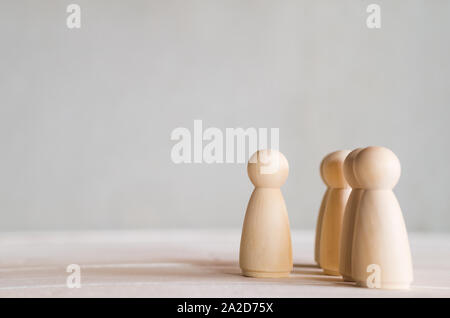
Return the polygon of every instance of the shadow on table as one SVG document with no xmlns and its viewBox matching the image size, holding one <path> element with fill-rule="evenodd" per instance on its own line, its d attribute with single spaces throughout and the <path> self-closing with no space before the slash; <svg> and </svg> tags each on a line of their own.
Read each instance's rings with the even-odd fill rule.
<svg viewBox="0 0 450 318">
<path fill-rule="evenodd" d="M 234 275 L 240 273 L 240 271 L 237 263 L 228 261 L 218 260 L 205 260 L 172 258 L 143 262 L 111 263 L 105 264 L 87 264 L 82 266 L 83 270 L 86 275 L 92 275 L 98 277 L 109 277 L 114 276 L 118 278 L 122 277 L 133 278 L 137 278 L 141 277 L 146 279 L 151 278 L 179 278 L 195 278 L 210 277 L 225 275 Z"/>
<path fill-rule="evenodd" d="M 315 268 L 320 269 L 320 266 L 316 264 L 304 263 L 296 263 L 296 264 L 294 263 L 293 267 L 295 268 L 293 269 L 298 268 Z"/>
<path fill-rule="evenodd" d="M 85 265 L 84 268 L 86 276 L 92 274 L 96 277 L 114 278 L 119 281 L 122 279 L 137 281 L 156 281 L 173 280 L 188 281 L 195 279 L 199 281 L 212 278 L 222 280 L 236 281 L 251 280 L 266 283 L 274 282 L 286 284 L 327 285 L 331 285 L 353 287 L 353 284 L 344 282 L 341 277 L 325 275 L 322 270 L 316 264 L 295 264 L 293 271 L 289 278 L 267 278 L 259 279 L 242 276 L 238 263 L 239 262 L 216 259 L 197 259 L 175 258 L 166 258 L 148 262 L 105 264 Z"/>
<path fill-rule="evenodd" d="M 323 271 L 317 264 L 301 263 L 297 263 L 293 265 L 293 270 L 292 274 L 309 275 L 319 275 L 328 276 Z"/>
</svg>

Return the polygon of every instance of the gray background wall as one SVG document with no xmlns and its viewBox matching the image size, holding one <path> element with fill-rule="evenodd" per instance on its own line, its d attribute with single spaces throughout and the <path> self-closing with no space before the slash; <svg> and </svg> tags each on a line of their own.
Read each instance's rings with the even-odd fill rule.
<svg viewBox="0 0 450 318">
<path fill-rule="evenodd" d="M 403 174 L 396 190 L 409 231 L 450 231 L 449 152 L 450 1 L 338 1 L 206 0 L 114 1 L 110 0 L 36 1 L 0 1 L 0 230 L 240 227 L 252 188 L 243 164 L 173 164 L 170 158 L 172 129 L 181 126 L 193 129 L 193 119 L 202 119 L 205 127 L 280 127 L 280 149 L 290 161 L 291 173 L 283 189 L 293 228 L 313 229 L 324 188 L 319 176 L 318 167 L 323 156 L 332 150 L 371 145 L 384 145 L 396 152 L 402 162 Z M 66 26 L 66 6 L 74 1 L 82 7 L 82 29 L 70 31 Z M 382 12 L 382 29 L 372 31 L 365 26 L 368 3 L 380 3 Z"/>
</svg>

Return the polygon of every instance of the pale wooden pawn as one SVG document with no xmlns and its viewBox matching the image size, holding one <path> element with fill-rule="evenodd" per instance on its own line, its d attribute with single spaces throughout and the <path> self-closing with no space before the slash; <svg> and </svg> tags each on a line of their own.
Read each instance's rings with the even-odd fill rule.
<svg viewBox="0 0 450 318">
<path fill-rule="evenodd" d="M 248 175 L 255 188 L 250 198 L 246 212 L 242 231 L 239 262 L 243 275 L 253 277 L 287 277 L 293 268 L 291 239 L 289 222 L 286 205 L 280 188 L 285 182 L 288 176 L 289 167 L 288 162 L 284 155 L 275 150 L 259 150 L 250 159 L 247 167 Z"/>
<path fill-rule="evenodd" d="M 352 189 L 346 205 L 343 219 L 341 240 L 339 258 L 339 271 L 345 281 L 355 281 L 352 277 L 351 262 L 354 227 L 356 215 L 358 211 L 359 204 L 363 191 L 353 172 L 354 161 L 357 155 L 363 148 L 357 148 L 348 155 L 344 161 L 343 169 L 345 178 Z"/>
<path fill-rule="evenodd" d="M 322 198 L 322 199 L 317 219 L 315 237 L 315 248 L 314 259 L 316 263 L 320 266 L 320 242 L 322 225 L 323 219 L 323 215 L 325 211 L 325 208 L 328 197 L 329 191 L 330 188 L 325 179 L 323 176 L 323 168 L 324 160 L 322 160 L 320 167 L 320 174 L 323 181 L 327 187 L 327 188 Z"/>
<path fill-rule="evenodd" d="M 342 150 L 331 153 L 323 159 L 322 174 L 325 181 L 329 188 L 323 214 L 320 238 L 320 246 L 319 250 L 320 256 L 320 266 L 327 275 L 339 276 L 339 254 L 342 226 L 342 222 L 345 208 L 351 189 L 344 177 L 343 170 L 343 163 L 349 152 L 348 150 Z"/>
<path fill-rule="evenodd" d="M 354 162 L 354 173 L 357 180 L 364 190 L 360 201 L 354 229 L 352 253 L 352 276 L 357 285 L 370 288 L 403 289 L 409 288 L 413 278 L 412 263 L 408 237 L 400 206 L 392 190 L 400 178 L 401 168 L 398 158 L 391 150 L 383 147 L 367 147 L 358 153 Z"/>
</svg>

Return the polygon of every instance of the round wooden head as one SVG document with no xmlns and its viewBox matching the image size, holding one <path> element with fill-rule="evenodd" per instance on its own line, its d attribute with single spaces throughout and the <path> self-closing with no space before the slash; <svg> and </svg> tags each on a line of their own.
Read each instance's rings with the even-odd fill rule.
<svg viewBox="0 0 450 318">
<path fill-rule="evenodd" d="M 354 171 L 356 178 L 363 189 L 392 189 L 397 183 L 400 177 L 401 171 L 401 166 L 398 158 L 392 151 L 384 147 L 379 147 L 371 146 L 360 151 L 357 155 L 354 162 Z"/>
<path fill-rule="evenodd" d="M 270 149 L 266 150 L 260 150 L 253 154 L 248 163 L 247 168 L 248 176 L 255 187 L 278 188 L 284 184 L 288 176 L 289 170 L 288 161 L 282 153 L 276 150 Z"/>
<path fill-rule="evenodd" d="M 348 154 L 344 161 L 343 168 L 344 176 L 349 185 L 353 188 L 361 188 L 361 186 L 355 176 L 354 171 L 354 162 L 357 155 L 363 148 L 357 148 Z"/>
<path fill-rule="evenodd" d="M 335 188 L 348 188 L 349 186 L 344 176 L 343 168 L 343 164 L 345 159 L 350 151 L 346 150 L 339 150 L 341 151 L 336 151 L 329 154 L 323 159 L 321 166 L 321 174 L 322 178 L 328 187 Z"/>
</svg>

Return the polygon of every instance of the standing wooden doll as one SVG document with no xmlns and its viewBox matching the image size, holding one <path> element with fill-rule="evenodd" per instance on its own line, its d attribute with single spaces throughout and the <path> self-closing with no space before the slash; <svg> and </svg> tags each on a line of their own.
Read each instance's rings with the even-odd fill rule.
<svg viewBox="0 0 450 318">
<path fill-rule="evenodd" d="M 248 204 L 242 231 L 239 262 L 243 275 L 253 277 L 287 277 L 293 268 L 290 229 L 286 206 L 280 188 L 287 179 L 289 170 L 288 162 L 284 155 L 275 150 L 259 150 L 250 158 L 247 168 L 249 178 L 255 187 Z"/>
</svg>

